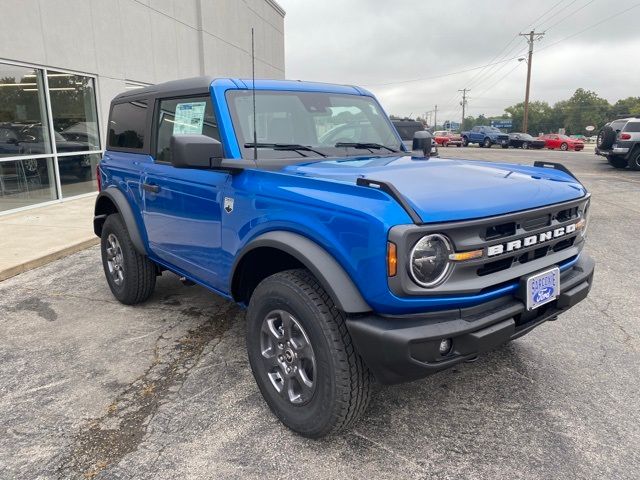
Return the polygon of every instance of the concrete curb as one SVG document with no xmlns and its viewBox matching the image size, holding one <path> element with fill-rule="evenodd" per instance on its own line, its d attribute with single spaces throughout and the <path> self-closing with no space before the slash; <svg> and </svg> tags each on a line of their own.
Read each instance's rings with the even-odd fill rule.
<svg viewBox="0 0 640 480">
<path fill-rule="evenodd" d="M 22 264 L 10 267 L 7 269 L 0 271 L 0 281 L 2 281 L 25 272 L 39 267 L 70 255 L 90 247 L 96 245 L 101 241 L 96 237 L 66 247 L 62 249 L 42 256 L 28 261 Z"/>
</svg>

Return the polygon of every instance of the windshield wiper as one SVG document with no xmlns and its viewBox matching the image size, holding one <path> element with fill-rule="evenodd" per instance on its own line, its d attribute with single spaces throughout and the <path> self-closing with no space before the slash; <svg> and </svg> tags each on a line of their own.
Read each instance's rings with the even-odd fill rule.
<svg viewBox="0 0 640 480">
<path fill-rule="evenodd" d="M 287 151 L 294 151 L 305 157 L 307 157 L 300 151 L 306 151 L 315 153 L 323 157 L 327 157 L 327 155 L 319 151 L 308 146 L 297 144 L 264 143 L 256 143 L 250 142 L 244 144 L 244 148 L 270 148 L 274 150 Z"/>
<path fill-rule="evenodd" d="M 385 145 L 377 143 L 372 143 L 350 142 L 339 142 L 335 144 L 335 147 L 350 147 L 358 149 L 367 149 L 371 151 L 373 149 L 385 149 L 393 153 L 399 152 L 400 151 Z"/>
</svg>

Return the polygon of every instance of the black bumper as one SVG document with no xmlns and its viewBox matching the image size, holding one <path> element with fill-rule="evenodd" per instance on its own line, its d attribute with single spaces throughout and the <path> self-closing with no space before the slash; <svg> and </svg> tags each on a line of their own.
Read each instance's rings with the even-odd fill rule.
<svg viewBox="0 0 640 480">
<path fill-rule="evenodd" d="M 358 352 L 379 382 L 389 384 L 415 380 L 440 371 L 485 352 L 527 333 L 545 321 L 553 319 L 585 298 L 591 288 L 595 262 L 583 252 L 576 264 L 561 274 L 561 293 L 557 300 L 527 312 L 523 302 L 512 295 L 473 307 L 408 316 L 390 317 L 373 314 L 347 319 L 347 325 Z M 443 357 L 439 352 L 440 341 L 446 338 L 452 339 L 452 351 Z"/>
</svg>

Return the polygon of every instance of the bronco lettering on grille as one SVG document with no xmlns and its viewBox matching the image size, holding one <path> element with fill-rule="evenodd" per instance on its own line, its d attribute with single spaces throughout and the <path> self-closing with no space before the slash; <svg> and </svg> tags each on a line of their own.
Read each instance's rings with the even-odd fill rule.
<svg viewBox="0 0 640 480">
<path fill-rule="evenodd" d="M 545 242 L 557 238 L 574 233 L 577 228 L 577 224 L 574 223 L 563 227 L 559 227 L 555 229 L 519 239 L 500 244 L 489 246 L 487 250 L 487 256 L 490 257 L 518 250 L 522 248 Z"/>
</svg>

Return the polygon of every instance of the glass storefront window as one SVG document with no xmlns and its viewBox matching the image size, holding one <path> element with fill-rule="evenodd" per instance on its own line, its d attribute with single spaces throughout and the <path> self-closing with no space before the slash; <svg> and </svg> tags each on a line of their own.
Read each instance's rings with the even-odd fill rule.
<svg viewBox="0 0 640 480">
<path fill-rule="evenodd" d="M 96 167 L 101 158 L 101 154 L 81 154 L 69 156 L 63 156 L 58 158 L 58 165 L 63 197 L 69 197 L 91 192 L 97 190 Z"/>
<path fill-rule="evenodd" d="M 92 77 L 50 70 L 0 63 L 0 212 L 97 191 L 95 171 L 101 156 L 101 146 L 98 122 L 95 81 Z"/>
<path fill-rule="evenodd" d="M 0 211 L 10 210 L 56 199 L 56 187 L 53 158 L 27 158 L 22 160 L 14 160 L 0 161 Z"/>
<path fill-rule="evenodd" d="M 94 80 L 90 77 L 48 70 L 47 75 L 54 129 L 56 133 L 56 145 L 58 153 L 76 151 L 86 151 L 99 150 L 100 146 Z"/>
<path fill-rule="evenodd" d="M 47 120 L 42 70 L 10 65 L 0 64 L 0 158 L 28 155 L 51 153 Z"/>
</svg>

